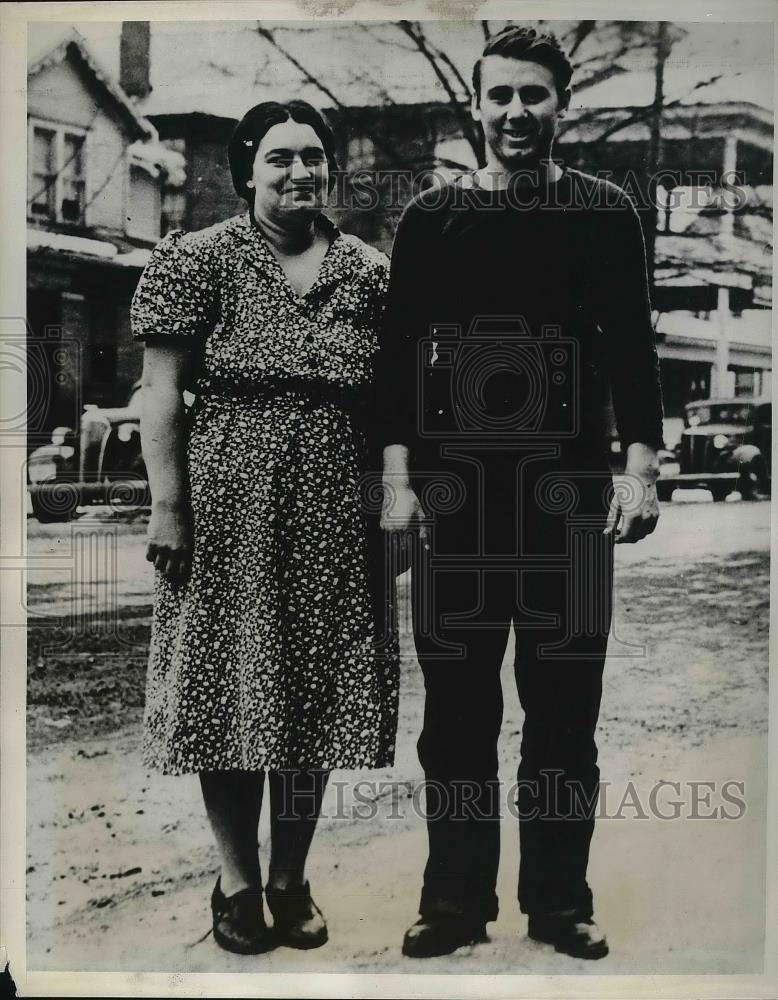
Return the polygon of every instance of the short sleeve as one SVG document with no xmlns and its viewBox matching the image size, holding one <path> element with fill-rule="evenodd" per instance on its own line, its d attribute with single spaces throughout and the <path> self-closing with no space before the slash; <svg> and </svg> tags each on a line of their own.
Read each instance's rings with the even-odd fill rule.
<svg viewBox="0 0 778 1000">
<path fill-rule="evenodd" d="M 153 251 L 139 281 L 131 304 L 131 322 L 133 337 L 148 343 L 173 339 L 186 341 L 204 338 L 213 327 L 216 286 L 204 249 L 188 242 L 183 231 L 175 231 L 166 235 Z"/>
</svg>

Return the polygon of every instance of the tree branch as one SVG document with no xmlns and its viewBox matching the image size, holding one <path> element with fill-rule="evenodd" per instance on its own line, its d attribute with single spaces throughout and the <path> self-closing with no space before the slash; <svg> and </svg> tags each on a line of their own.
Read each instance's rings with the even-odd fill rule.
<svg viewBox="0 0 778 1000">
<path fill-rule="evenodd" d="M 587 145 L 594 145 L 605 141 L 620 131 L 634 124 L 642 122 L 654 112 L 653 104 L 639 109 L 635 113 L 607 128 L 593 139 L 587 142 Z M 725 74 L 719 73 L 706 80 L 700 81 L 684 94 L 663 104 L 664 109 L 671 108 L 681 105 L 683 101 L 697 90 L 714 83 Z M 569 128 L 579 127 L 593 121 L 597 121 L 601 114 L 609 109 L 602 109 L 601 111 L 592 113 L 570 122 Z"/>
<path fill-rule="evenodd" d="M 312 74 L 286 49 L 278 42 L 272 32 L 264 27 L 258 21 L 256 29 L 259 35 L 263 38 L 281 54 L 304 76 L 307 81 L 315 86 L 331 100 L 334 106 L 345 111 L 346 107 L 328 87 Z"/>
<path fill-rule="evenodd" d="M 348 119 L 349 108 L 323 83 L 316 77 L 286 49 L 276 40 L 272 32 L 257 22 L 256 31 L 263 38 L 281 54 L 303 75 L 306 80 L 325 94 L 335 107 Z M 364 132 L 365 137 L 370 139 L 374 145 L 389 157 L 391 161 L 399 165 L 407 167 L 413 166 L 408 160 L 398 154 L 393 146 L 382 140 L 372 132 Z"/>
<path fill-rule="evenodd" d="M 448 96 L 450 105 L 462 129 L 464 136 L 470 145 L 480 165 L 482 158 L 479 137 L 471 118 L 463 109 L 462 104 L 447 76 L 443 72 L 420 27 L 406 20 L 402 20 L 397 23 L 400 28 L 415 44 L 433 70 Z M 469 89 L 462 79 L 457 70 L 456 74 L 463 83 L 466 97 L 470 95 Z M 449 59 L 447 64 L 451 65 Z"/>
<path fill-rule="evenodd" d="M 375 43 L 388 47 L 399 49 L 404 52 L 412 53 L 418 50 L 415 44 L 405 44 L 404 39 L 398 38 L 396 32 L 392 30 L 392 36 L 388 37 L 381 34 L 371 22 L 359 23 L 359 30 L 370 37 Z M 393 23 L 389 26 L 393 29 L 397 26 Z"/>
<path fill-rule="evenodd" d="M 575 88 L 578 93 L 603 82 L 613 77 L 628 72 L 624 68 L 618 65 L 613 62 L 597 71 L 593 71 L 581 81 L 576 83 Z"/>
<path fill-rule="evenodd" d="M 469 102 L 471 95 L 471 90 L 470 86 L 446 52 L 434 46 L 430 48 L 438 58 L 450 69 L 453 74 L 455 79 L 461 87 L 464 95 Z"/>
<path fill-rule="evenodd" d="M 567 55 L 571 60 L 584 40 L 592 33 L 597 23 L 595 19 L 590 21 L 581 21 L 574 30 L 572 43 L 568 49 Z"/>
</svg>

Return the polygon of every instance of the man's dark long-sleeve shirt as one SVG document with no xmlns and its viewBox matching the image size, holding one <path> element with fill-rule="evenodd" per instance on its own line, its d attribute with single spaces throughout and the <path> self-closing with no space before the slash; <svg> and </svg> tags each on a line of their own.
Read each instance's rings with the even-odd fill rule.
<svg viewBox="0 0 778 1000">
<path fill-rule="evenodd" d="M 612 183 L 566 168 L 557 182 L 540 187 L 526 185 L 495 193 L 466 185 L 469 178 L 424 192 L 407 206 L 398 227 L 392 256 L 389 295 L 377 379 L 380 441 L 383 445 L 402 444 L 428 456 L 441 440 L 454 441 L 463 434 L 503 439 L 519 428 L 581 454 L 603 453 L 608 378 L 623 451 L 635 440 L 660 448 L 662 441 L 662 407 L 657 354 L 651 321 L 644 243 L 638 216 L 626 193 Z"/>
</svg>

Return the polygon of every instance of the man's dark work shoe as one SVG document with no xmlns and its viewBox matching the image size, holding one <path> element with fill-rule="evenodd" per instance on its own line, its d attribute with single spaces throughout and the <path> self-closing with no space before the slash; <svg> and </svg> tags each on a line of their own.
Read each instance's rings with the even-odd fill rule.
<svg viewBox="0 0 778 1000">
<path fill-rule="evenodd" d="M 609 951 L 605 936 L 594 921 L 590 918 L 582 919 L 574 913 L 537 916 L 530 915 L 528 923 L 528 936 L 534 940 L 554 945 L 556 950 L 576 958 L 591 959 L 599 959 L 605 957 Z"/>
<path fill-rule="evenodd" d="M 485 923 L 455 917 L 437 918 L 422 918 L 406 932 L 402 947 L 402 954 L 408 957 L 419 958 L 433 957 L 449 954 L 462 946 L 487 941 Z"/>
</svg>

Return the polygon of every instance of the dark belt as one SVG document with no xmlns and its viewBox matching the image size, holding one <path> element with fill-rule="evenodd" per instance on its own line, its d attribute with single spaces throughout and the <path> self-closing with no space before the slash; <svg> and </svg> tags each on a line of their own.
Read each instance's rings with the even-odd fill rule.
<svg viewBox="0 0 778 1000">
<path fill-rule="evenodd" d="M 187 412 L 188 429 L 192 430 L 197 415 L 208 402 L 220 404 L 250 403 L 260 405 L 285 395 L 293 395 L 301 399 L 303 405 L 314 407 L 325 403 L 334 405 L 351 417 L 352 432 L 363 434 L 367 449 L 366 458 L 367 467 L 380 471 L 382 445 L 374 429 L 375 415 L 368 390 L 300 379 L 287 379 L 275 383 L 242 386 L 230 385 L 212 380 L 198 386 L 194 402 Z"/>
<path fill-rule="evenodd" d="M 198 388 L 195 404 L 199 401 L 212 401 L 230 403 L 255 402 L 261 404 L 285 396 L 302 397 L 302 402 L 315 406 L 324 403 L 330 403 L 351 412 L 366 407 L 365 391 L 351 387 L 299 379 L 289 379 L 273 383 L 239 386 L 232 384 L 213 382 Z"/>
</svg>

